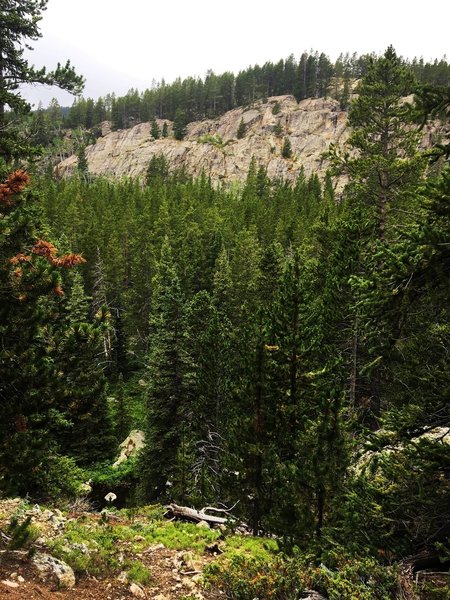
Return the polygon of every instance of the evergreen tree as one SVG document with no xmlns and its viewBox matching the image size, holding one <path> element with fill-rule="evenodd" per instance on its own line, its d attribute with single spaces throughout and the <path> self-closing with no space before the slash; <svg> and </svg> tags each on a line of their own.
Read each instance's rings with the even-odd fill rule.
<svg viewBox="0 0 450 600">
<path fill-rule="evenodd" d="M 231 325 L 224 316 L 219 316 L 219 312 L 212 302 L 210 295 L 205 290 L 197 293 L 189 304 L 187 312 L 187 339 L 189 346 L 189 354 L 192 361 L 192 403 L 188 420 L 191 451 L 191 484 L 190 497 L 202 503 L 217 501 L 222 498 L 222 486 L 230 452 L 227 441 L 227 432 L 230 409 L 230 394 L 231 382 L 229 377 L 231 344 L 230 343 Z"/>
<path fill-rule="evenodd" d="M 173 126 L 173 131 L 175 139 L 179 141 L 183 140 L 187 132 L 187 120 L 186 113 L 182 109 L 178 108 L 175 114 Z"/>
<path fill-rule="evenodd" d="M 88 173 L 88 164 L 86 155 L 85 148 L 84 146 L 80 146 L 80 149 L 78 150 L 77 157 L 78 158 L 77 167 L 78 172 L 83 176 L 86 176 Z"/>
<path fill-rule="evenodd" d="M 281 136 L 283 132 L 283 128 L 281 124 L 281 123 L 280 119 L 276 124 L 274 128 L 274 133 L 277 137 L 281 137 Z"/>
<path fill-rule="evenodd" d="M 349 105 L 350 95 L 350 87 L 349 76 L 346 74 L 344 77 L 342 91 L 339 99 L 340 105 L 341 110 L 345 110 L 347 109 Z"/>
<path fill-rule="evenodd" d="M 236 137 L 237 135 L 237 139 L 241 139 L 244 138 L 246 131 L 246 126 L 242 117 L 241 119 L 238 127 Z"/>
<path fill-rule="evenodd" d="M 10 127 L 5 129 L 5 106 L 16 112 L 29 112 L 29 106 L 16 90 L 22 83 L 37 83 L 49 85 L 55 85 L 72 93 L 79 94 L 83 87 L 83 78 L 77 75 L 69 61 L 62 67 L 59 63 L 54 71 L 48 72 L 45 67 L 38 70 L 31 66 L 24 56 L 24 50 L 29 47 L 29 41 L 37 41 L 41 36 L 39 29 L 39 22 L 42 18 L 42 13 L 46 8 L 47 0 L 5 0 L 2 4 L 0 11 L 1 66 L 0 71 L 0 127 L 2 134 L 0 145 L 0 156 L 7 158 L 32 150 L 20 145 L 16 133 Z"/>
<path fill-rule="evenodd" d="M 273 106 L 272 109 L 272 113 L 274 116 L 278 115 L 281 111 L 281 106 L 279 102 L 277 101 L 276 101 Z"/>
<path fill-rule="evenodd" d="M 47 146 L 51 140 L 51 136 L 50 125 L 47 118 L 46 114 L 42 107 L 42 103 L 39 103 L 38 110 L 33 113 L 33 142 L 37 145 Z"/>
<path fill-rule="evenodd" d="M 163 138 L 167 138 L 168 136 L 168 126 L 166 121 L 165 120 L 163 125 L 162 132 L 162 136 Z"/>
<path fill-rule="evenodd" d="M 67 341 L 72 335 L 72 326 L 68 324 L 64 304 L 63 271 L 83 262 L 83 258 L 76 254 L 59 255 L 56 246 L 40 237 L 42 233 L 41 215 L 35 199 L 25 188 L 30 179 L 24 171 L 15 171 L 0 187 L 1 220 L 0 271 L 2 297 L 0 315 L 1 358 L 0 363 L 0 396 L 2 400 L 3 416 L 1 421 L 0 470 L 0 485 L 10 493 L 28 493 L 34 497 L 44 497 L 72 485 L 64 480 L 68 464 L 60 454 L 60 431 L 71 424 L 65 399 L 72 392 L 72 383 L 80 367 L 78 352 L 72 361 L 65 352 Z M 85 448 L 89 443 L 89 438 L 80 435 L 78 442 Z M 93 348 L 87 338 L 84 345 L 85 354 Z M 92 377 L 98 379 L 98 370 Z"/>
<path fill-rule="evenodd" d="M 282 157 L 288 159 L 292 157 L 292 148 L 290 140 L 287 136 L 284 139 L 282 150 L 281 155 L 282 153 Z"/>
<path fill-rule="evenodd" d="M 349 114 L 349 120 L 353 128 L 349 141 L 354 155 L 342 157 L 333 148 L 331 154 L 335 167 L 349 174 L 350 182 L 347 192 L 352 216 L 346 215 L 351 220 L 357 219 L 364 222 L 366 239 L 361 248 L 362 252 L 359 258 L 359 269 L 352 280 L 359 310 L 355 320 L 355 339 L 361 337 L 363 331 L 357 331 L 362 325 L 367 343 L 364 347 L 355 347 L 353 371 L 358 373 L 360 402 L 364 403 L 364 397 L 370 398 L 370 410 L 373 416 L 379 415 L 383 401 L 386 373 L 383 366 L 384 360 L 393 347 L 398 334 L 399 314 L 391 320 L 383 332 L 381 321 L 376 324 L 369 316 L 385 293 L 384 270 L 392 256 L 389 246 L 397 234 L 390 225 L 392 210 L 404 210 L 402 221 L 406 224 L 415 189 L 421 179 L 424 166 L 423 159 L 418 152 L 418 131 L 413 125 L 413 112 L 401 101 L 412 85 L 411 75 L 405 68 L 391 46 L 380 59 L 370 59 L 367 68 L 367 73 L 360 83 L 358 98 L 352 103 Z M 401 221 L 396 212 L 395 222 Z M 370 353 L 365 353 L 370 346 Z"/>
<path fill-rule="evenodd" d="M 66 334 L 64 342 L 59 349 L 59 363 L 64 365 L 68 371 L 66 389 L 64 393 L 65 403 L 65 417 L 68 421 L 68 426 L 62 433 L 58 440 L 62 453 L 73 457 L 81 464 L 85 465 L 111 458 L 115 448 L 112 423 L 106 399 L 106 381 L 101 364 L 99 364 L 104 338 L 104 329 L 109 327 L 107 322 L 109 317 L 107 311 L 102 311 L 93 324 L 85 322 L 72 323 Z"/>
<path fill-rule="evenodd" d="M 190 409 L 189 379 L 190 367 L 185 345 L 184 302 L 168 237 L 166 236 L 161 251 L 161 256 L 153 282 L 154 288 L 150 326 L 148 364 L 150 383 L 148 398 L 146 434 L 146 445 L 141 457 L 140 469 L 141 475 L 141 495 L 147 500 L 175 497 L 182 499 L 186 496 L 188 484 L 188 446 L 187 442 L 188 424 L 187 416 Z"/>
<path fill-rule="evenodd" d="M 156 140 L 160 138 L 161 136 L 161 132 L 159 128 L 155 118 L 153 117 L 151 121 L 151 136 Z M 168 136 L 163 136 L 166 137 Z"/>
<path fill-rule="evenodd" d="M 169 173 L 169 164 L 166 158 L 163 154 L 154 154 L 150 160 L 146 175 L 146 181 L 147 185 L 150 185 L 156 181 L 164 179 L 168 177 Z"/>
</svg>

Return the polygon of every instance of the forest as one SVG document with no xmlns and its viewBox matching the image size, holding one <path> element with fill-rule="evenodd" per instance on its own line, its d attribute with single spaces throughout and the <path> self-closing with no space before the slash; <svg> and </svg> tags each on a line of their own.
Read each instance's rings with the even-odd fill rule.
<svg viewBox="0 0 450 600">
<path fill-rule="evenodd" d="M 40 110 L 29 116 L 4 74 L 0 79 L 0 101 L 13 111 L 1 111 L 0 258 L 0 495 L 53 503 L 78 497 L 89 479 L 94 501 L 113 490 L 123 508 L 173 502 L 188 506 L 234 506 L 233 514 L 256 536 L 276 537 L 288 561 L 353 569 L 358 581 L 331 598 L 396 598 L 395 566 L 407 557 L 426 557 L 434 567 L 450 561 L 450 368 L 449 282 L 450 266 L 449 66 L 443 61 L 430 65 L 402 60 L 390 46 L 383 55 L 341 59 L 334 65 L 323 55 L 312 54 L 231 74 L 175 82 L 111 101 L 110 111 L 90 120 L 79 116 L 91 101 L 79 99 L 65 116 L 64 127 L 85 127 L 88 131 L 126 106 L 116 126 L 125 127 L 129 119 L 174 118 L 182 110 L 189 121 L 267 96 L 294 92 L 297 98 L 328 94 L 332 81 L 358 78 L 357 93 L 348 105 L 349 140 L 345 147 L 329 147 L 332 168 L 325 177 L 300 175 L 294 185 L 268 178 L 264 167 L 253 160 L 244 186 L 215 185 L 205 174 L 195 179 L 182 170 L 172 171 L 163 156 L 150 163 L 145 180 L 88 178 L 84 171 L 60 181 L 39 166 L 45 144 L 24 136 L 23 122 L 43 116 Z M 118 446 L 133 429 L 145 432 L 145 446 L 137 456 L 115 469 Z M 70 64 L 51 76 L 64 88 L 81 85 Z M 358 590 L 361 570 L 377 581 L 375 592 Z M 49 131 L 63 127 L 59 111 L 45 111 Z M 433 141 L 425 144 L 423 130 L 426 123 L 434 127 Z M 314 68 L 314 85 L 297 76 Z M 444 587 L 422 597 L 447 598 Z M 345 189 L 336 191 L 335 176 L 345 176 Z M 230 598 L 254 598 L 249 581 L 249 596 L 230 591 Z M 126 102 L 138 97 L 136 115 Z M 17 112 L 21 127 L 8 126 Z"/>
</svg>

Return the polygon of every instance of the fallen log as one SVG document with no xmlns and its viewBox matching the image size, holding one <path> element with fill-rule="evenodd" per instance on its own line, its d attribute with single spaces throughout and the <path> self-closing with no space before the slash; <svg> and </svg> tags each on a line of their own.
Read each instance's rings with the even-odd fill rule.
<svg viewBox="0 0 450 600">
<path fill-rule="evenodd" d="M 196 522 L 204 521 L 212 526 L 224 524 L 228 521 L 228 518 L 207 514 L 206 511 L 223 512 L 227 512 L 227 509 L 216 509 L 212 507 L 206 507 L 200 510 L 196 510 L 188 507 L 182 506 L 173 503 L 165 507 L 175 518 L 181 518 Z"/>
</svg>

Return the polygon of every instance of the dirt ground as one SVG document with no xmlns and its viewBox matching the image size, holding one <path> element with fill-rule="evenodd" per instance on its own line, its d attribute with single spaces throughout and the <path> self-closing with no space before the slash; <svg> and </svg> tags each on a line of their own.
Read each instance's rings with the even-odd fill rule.
<svg viewBox="0 0 450 600">
<path fill-rule="evenodd" d="M 185 575 L 173 566 L 177 563 L 178 552 L 164 548 L 159 548 L 144 554 L 139 560 L 151 569 L 152 579 L 148 586 L 132 590 L 129 582 L 124 583 L 116 579 L 104 579 L 92 577 L 84 577 L 78 578 L 75 588 L 61 590 L 50 580 L 41 580 L 26 553 L 0 553 L 0 599 L 11 600 L 125 600 L 133 598 L 142 598 L 146 600 L 172 600 L 185 598 L 194 599 L 215 600 L 224 599 L 224 595 L 220 592 L 206 591 L 199 587 L 195 579 L 196 573 Z M 211 559 L 205 558 L 205 562 Z"/>
</svg>

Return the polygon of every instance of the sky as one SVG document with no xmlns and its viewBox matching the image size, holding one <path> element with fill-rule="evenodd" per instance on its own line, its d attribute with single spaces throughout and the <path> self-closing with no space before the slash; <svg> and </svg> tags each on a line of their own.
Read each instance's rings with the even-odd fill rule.
<svg viewBox="0 0 450 600">
<path fill-rule="evenodd" d="M 133 87 L 141 91 L 151 87 L 153 80 L 171 82 L 177 77 L 197 76 L 204 77 L 209 68 L 218 74 L 227 71 L 237 72 L 251 65 L 277 61 L 292 54 L 298 59 L 303 51 L 312 49 L 324 52 L 334 61 L 341 52 L 382 53 L 391 43 L 400 55 L 409 58 L 417 56 L 428 60 L 450 55 L 450 1 L 440 0 L 425 3 L 408 0 L 378 0 L 372 3 L 365 0 L 283 0 L 230 0 L 219 2 L 208 0 L 172 0 L 167 4 L 161 0 L 50 0 L 40 25 L 42 38 L 32 43 L 34 51 L 25 53 L 29 61 L 37 67 L 45 66 L 50 69 L 68 59 L 86 79 L 84 96 L 96 99 L 114 91 L 120 97 Z M 54 96 L 64 107 L 73 104 L 73 96 L 56 88 L 33 86 L 23 90 L 24 97 L 36 107 L 41 100 L 45 107 Z"/>
</svg>

